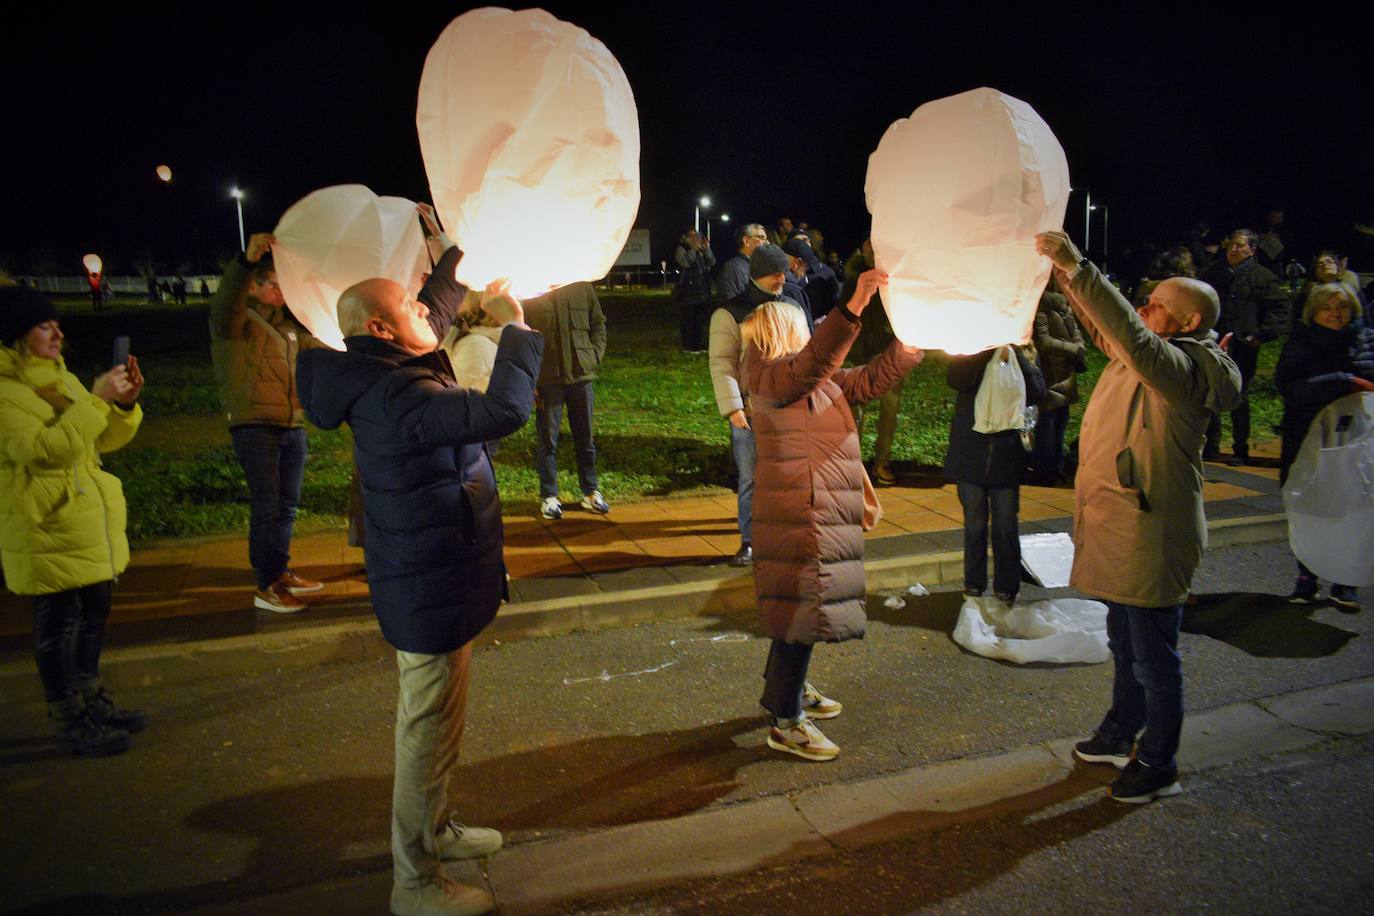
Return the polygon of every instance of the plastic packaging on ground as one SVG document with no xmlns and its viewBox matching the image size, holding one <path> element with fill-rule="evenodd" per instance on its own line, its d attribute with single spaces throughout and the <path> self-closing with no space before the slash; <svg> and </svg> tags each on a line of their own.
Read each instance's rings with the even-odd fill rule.
<svg viewBox="0 0 1374 916">
<path fill-rule="evenodd" d="M 1011 608 L 995 597 L 966 597 L 953 636 L 956 643 L 972 652 L 987 657 L 1023 664 L 1033 662 L 1064 663 L 1101 663 L 1109 658 L 1106 629 L 1107 607 L 1100 602 L 1084 599 L 1056 599 L 1012 604 Z"/>
<path fill-rule="evenodd" d="M 1042 533 L 1019 536 L 1022 564 L 1036 583 L 1045 588 L 1060 588 L 1068 585 L 1073 562 L 1074 548 L 1071 536 L 1066 533 Z"/>
</svg>

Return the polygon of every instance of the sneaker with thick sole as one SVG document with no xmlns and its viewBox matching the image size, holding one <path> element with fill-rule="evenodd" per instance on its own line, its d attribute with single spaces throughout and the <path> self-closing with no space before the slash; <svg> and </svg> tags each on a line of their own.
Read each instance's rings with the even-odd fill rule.
<svg viewBox="0 0 1374 916">
<path fill-rule="evenodd" d="M 1116 801 L 1129 804 L 1144 804 L 1159 798 L 1177 795 L 1182 792 L 1182 788 L 1178 782 L 1176 769 L 1167 770 L 1148 766 L 1137 760 L 1132 760 L 1109 788 L 1109 796 Z"/>
<path fill-rule="evenodd" d="M 606 514 L 611 511 L 611 507 L 604 499 L 599 491 L 594 491 L 589 494 L 585 494 L 580 503 L 581 509 L 598 514 Z"/>
<path fill-rule="evenodd" d="M 1348 611 L 1361 611 L 1361 606 L 1358 600 L 1357 588 L 1352 586 L 1332 584 L 1329 595 L 1330 601 L 1338 607 Z"/>
<path fill-rule="evenodd" d="M 416 889 L 406 888 L 394 883 L 390 898 L 390 911 L 397 916 L 476 916 L 493 911 L 495 907 L 495 901 L 489 891 L 456 883 L 440 872 L 433 882 Z"/>
<path fill-rule="evenodd" d="M 742 544 L 738 551 L 734 554 L 728 564 L 733 567 L 744 567 L 752 565 L 752 548 L 750 544 Z"/>
<path fill-rule="evenodd" d="M 561 519 L 563 514 L 561 504 L 557 496 L 543 498 L 541 505 L 540 511 L 543 518 L 553 520 Z"/>
<path fill-rule="evenodd" d="M 1288 603 L 1296 605 L 1308 605 L 1322 602 L 1324 598 L 1319 588 L 1314 587 L 1312 588 L 1296 588 L 1287 598 Z"/>
<path fill-rule="evenodd" d="M 103 688 L 99 688 L 94 693 L 85 695 L 84 700 L 86 714 L 95 722 L 106 727 L 132 733 L 140 732 L 148 725 L 149 719 L 146 713 L 136 709 L 125 709 L 116 705 Z"/>
<path fill-rule="evenodd" d="M 1251 462 L 1248 452 L 1235 452 L 1224 461 L 1226 465 L 1232 467 L 1239 467 L 1249 465 Z"/>
<path fill-rule="evenodd" d="M 307 607 L 306 603 L 293 595 L 279 581 L 263 590 L 256 591 L 254 597 L 254 606 L 257 608 L 283 614 L 298 613 Z"/>
<path fill-rule="evenodd" d="M 873 475 L 874 483 L 878 486 L 893 486 L 897 481 L 896 476 L 886 464 L 875 466 Z"/>
<path fill-rule="evenodd" d="M 1102 763 L 1109 764 L 1119 769 L 1125 768 L 1131 760 L 1132 742 L 1126 741 L 1115 743 L 1106 741 L 1095 734 L 1092 738 L 1077 743 L 1073 749 L 1074 757 L 1086 763 Z"/>
<path fill-rule="evenodd" d="M 839 702 L 824 696 L 808 681 L 804 686 L 802 701 L 802 708 L 807 717 L 811 719 L 831 719 L 840 715 L 844 706 Z"/>
<path fill-rule="evenodd" d="M 307 578 L 299 575 L 292 570 L 288 568 L 277 582 L 293 595 L 298 595 L 314 593 L 320 591 L 324 588 L 324 582 Z"/>
<path fill-rule="evenodd" d="M 130 744 L 130 737 L 126 731 L 105 726 L 95 721 L 83 711 L 78 715 L 57 720 L 57 742 L 64 752 L 83 757 L 105 757 L 118 755 L 128 751 Z"/>
<path fill-rule="evenodd" d="M 503 837 L 499 831 L 489 828 L 468 826 L 449 821 L 436 836 L 437 854 L 442 861 L 450 861 L 477 858 L 492 855 L 502 847 Z"/>
<path fill-rule="evenodd" d="M 834 760 L 841 750 L 823 734 L 809 719 L 803 718 L 798 724 L 789 727 L 771 726 L 767 741 L 769 748 L 798 756 L 807 760 L 820 762 Z"/>
</svg>

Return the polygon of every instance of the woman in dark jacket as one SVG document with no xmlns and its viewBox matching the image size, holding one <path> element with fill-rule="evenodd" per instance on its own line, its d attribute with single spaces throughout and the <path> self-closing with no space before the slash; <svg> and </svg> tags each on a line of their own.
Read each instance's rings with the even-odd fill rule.
<svg viewBox="0 0 1374 916">
<path fill-rule="evenodd" d="M 1284 346 L 1275 373 L 1275 385 L 1284 401 L 1280 463 L 1280 484 L 1285 482 L 1313 420 L 1326 405 L 1353 391 L 1374 391 L 1374 332 L 1360 322 L 1361 307 L 1357 293 L 1341 282 L 1314 285 L 1305 302 L 1302 320 L 1293 330 Z M 1321 599 L 1316 575 L 1299 561 L 1298 574 L 1290 601 L 1296 604 L 1312 603 Z M 1346 609 L 1359 610 L 1356 587 L 1332 583 L 1330 601 Z"/>
<path fill-rule="evenodd" d="M 895 342 L 865 366 L 852 369 L 839 368 L 860 330 L 859 316 L 885 278 L 879 271 L 870 271 L 861 276 L 848 306 L 837 306 L 809 342 L 801 310 L 780 302 L 764 303 L 747 318 L 742 328 L 747 344 L 745 364 L 757 453 L 753 510 L 753 565 L 757 599 L 772 641 L 761 704 L 773 715 L 768 746 L 810 760 L 832 760 L 840 751 L 807 718 L 834 718 L 842 708 L 805 682 L 813 645 L 818 641 L 837 642 L 863 636 L 865 580 L 863 563 L 864 473 L 849 402 L 876 399 L 922 359 L 922 351 Z"/>
<path fill-rule="evenodd" d="M 991 522 L 994 562 L 994 590 L 998 598 L 1010 603 L 1015 599 L 1020 584 L 1020 556 L 1017 521 L 1019 510 L 1019 487 L 1029 459 L 1017 428 L 988 433 L 975 432 L 975 400 L 990 361 L 1008 348 L 1000 347 L 970 356 L 952 356 L 947 369 L 947 383 L 958 393 L 944 469 L 945 475 L 955 481 L 964 515 L 964 594 L 979 597 L 987 590 L 987 557 L 989 518 Z M 1045 396 L 1046 388 L 1042 372 L 1018 347 L 1011 348 L 1025 382 L 1026 404 L 1036 404 Z"/>
</svg>

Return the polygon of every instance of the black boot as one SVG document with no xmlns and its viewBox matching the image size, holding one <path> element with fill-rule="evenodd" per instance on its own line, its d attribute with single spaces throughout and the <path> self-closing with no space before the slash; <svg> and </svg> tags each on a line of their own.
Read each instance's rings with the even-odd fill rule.
<svg viewBox="0 0 1374 916">
<path fill-rule="evenodd" d="M 103 687 L 97 687 L 94 692 L 84 693 L 85 710 L 90 719 L 100 725 L 130 733 L 139 732 L 147 726 L 149 719 L 145 713 L 136 709 L 123 709 L 117 706 L 106 693 Z"/>
<path fill-rule="evenodd" d="M 126 751 L 130 744 L 128 733 L 122 730 L 109 728 L 93 720 L 82 707 L 80 697 L 73 696 L 64 700 L 49 703 L 49 716 L 56 723 L 58 744 L 64 751 L 78 756 L 101 757 L 118 755 Z"/>
</svg>

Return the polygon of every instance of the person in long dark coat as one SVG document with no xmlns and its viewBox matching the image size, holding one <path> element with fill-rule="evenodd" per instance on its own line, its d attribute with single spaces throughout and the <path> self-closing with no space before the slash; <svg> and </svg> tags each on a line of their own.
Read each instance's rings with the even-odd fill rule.
<svg viewBox="0 0 1374 916">
<path fill-rule="evenodd" d="M 840 368 L 860 329 L 859 317 L 886 276 L 871 270 L 862 276 L 848 305 L 840 305 L 809 340 L 798 309 L 772 302 L 761 305 L 745 322 L 745 367 L 758 457 L 753 504 L 754 575 L 757 600 L 772 641 L 761 703 L 772 717 L 768 746 L 810 760 L 832 760 L 840 751 L 809 720 L 837 716 L 842 707 L 805 682 L 814 643 L 862 638 L 865 628 L 863 546 L 866 482 L 849 400 L 868 401 L 878 397 L 923 358 L 922 351 L 895 342 L 862 368 Z"/>
</svg>

